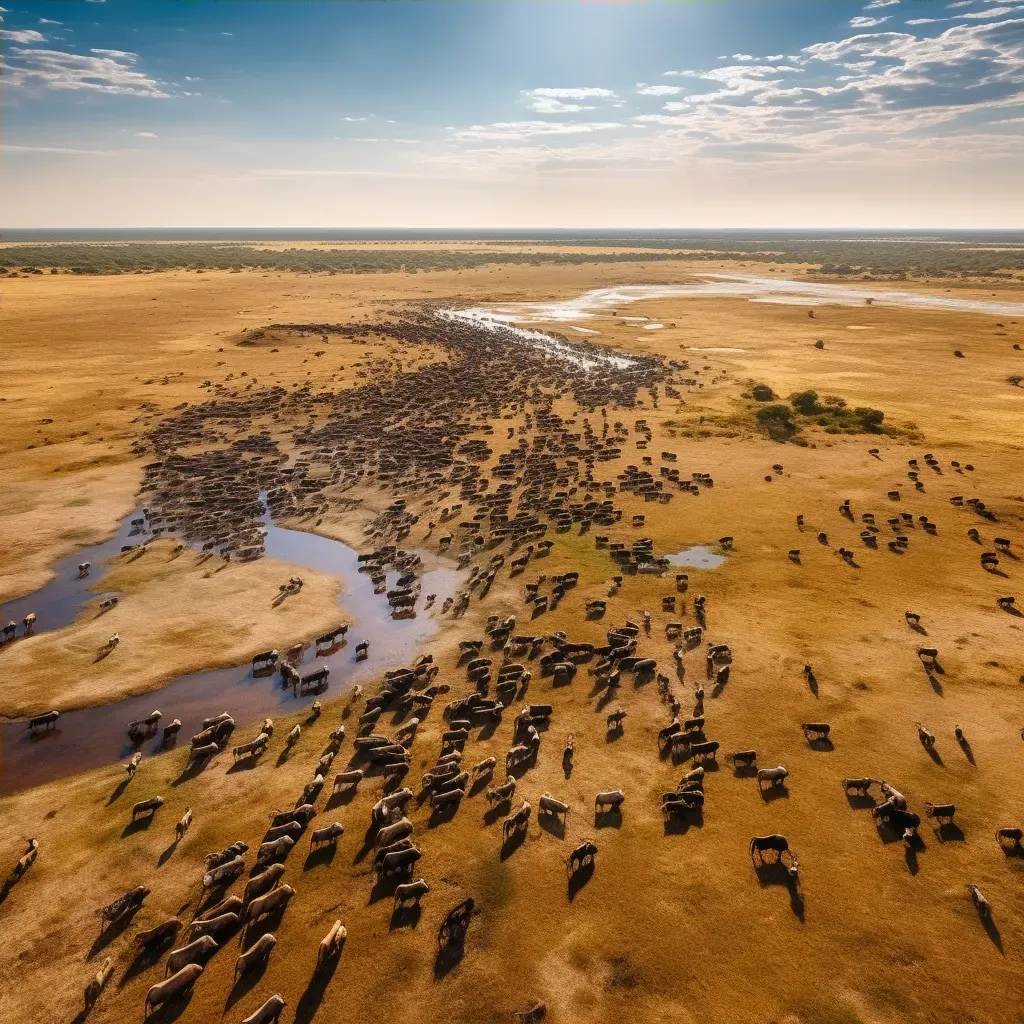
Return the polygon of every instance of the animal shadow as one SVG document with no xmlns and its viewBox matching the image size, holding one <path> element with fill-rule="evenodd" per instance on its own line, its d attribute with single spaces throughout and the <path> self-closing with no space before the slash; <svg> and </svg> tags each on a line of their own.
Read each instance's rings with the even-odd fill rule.
<svg viewBox="0 0 1024 1024">
<path fill-rule="evenodd" d="M 226 1012 L 255 987 L 264 976 L 270 957 L 264 957 L 248 970 L 243 972 L 234 983 L 227 996 L 224 1008 Z"/>
<path fill-rule="evenodd" d="M 143 947 L 133 959 L 117 984 L 118 989 L 125 987 L 131 980 L 157 964 L 166 950 L 170 948 L 173 943 L 169 941 L 154 948 Z"/>
<path fill-rule="evenodd" d="M 314 1017 L 321 1003 L 326 990 L 336 971 L 340 957 L 333 958 L 320 970 L 314 972 L 296 1007 L 295 1024 L 310 1024 Z"/>
<path fill-rule="evenodd" d="M 316 850 L 311 850 L 306 857 L 303 866 L 303 872 L 307 871 L 319 865 L 330 865 L 332 862 L 337 852 L 337 843 L 330 843 L 325 846 L 322 846 Z"/>
<path fill-rule="evenodd" d="M 545 831 L 557 839 L 562 840 L 565 836 L 565 823 L 559 816 L 540 813 L 537 818 L 539 826 Z"/>
<path fill-rule="evenodd" d="M 140 908 L 141 903 L 124 914 L 116 921 L 111 923 L 100 932 L 93 944 L 86 958 L 88 961 L 105 948 L 125 931 Z"/>
<path fill-rule="evenodd" d="M 622 822 L 622 814 L 620 808 L 614 808 L 604 811 L 595 811 L 594 820 L 594 827 L 599 829 L 607 827 L 617 829 L 621 828 Z"/>
<path fill-rule="evenodd" d="M 877 806 L 875 799 L 868 794 L 862 795 L 847 791 L 846 796 L 850 808 L 854 810 L 865 810 Z"/>
<path fill-rule="evenodd" d="M 152 822 L 155 815 L 149 814 L 132 820 L 125 825 L 120 838 L 124 839 L 136 833 L 148 830 Z"/>
<path fill-rule="evenodd" d="M 975 760 L 972 748 L 970 742 L 965 738 L 959 741 L 958 742 L 966 758 L 971 765 L 975 765 Z"/>
<path fill-rule="evenodd" d="M 115 802 L 122 796 L 131 780 L 127 778 L 121 780 L 112 792 L 107 802 L 107 806 L 111 805 Z"/>
<path fill-rule="evenodd" d="M 784 785 L 777 786 L 773 785 L 768 787 L 759 787 L 762 800 L 766 803 L 770 803 L 780 799 L 787 799 L 791 796 L 788 788 Z"/>
<path fill-rule="evenodd" d="M 500 853 L 500 858 L 502 861 L 506 860 L 514 854 L 523 844 L 526 838 L 526 829 L 519 829 L 509 835 L 509 837 L 503 841 Z"/>
<path fill-rule="evenodd" d="M 180 1017 L 190 1004 L 194 991 L 190 989 L 184 993 L 163 1004 L 146 1019 L 151 1024 L 171 1024 Z"/>
<path fill-rule="evenodd" d="M 571 903 L 576 896 L 589 881 L 592 877 L 594 873 L 594 864 L 592 861 L 582 865 L 568 877 L 568 898 Z"/>
<path fill-rule="evenodd" d="M 827 737 L 823 738 L 808 740 L 808 746 L 813 750 L 821 752 L 829 752 L 834 751 L 835 747 L 831 739 Z"/>
<path fill-rule="evenodd" d="M 954 821 L 940 823 L 935 829 L 936 836 L 940 842 L 961 841 L 965 841 L 965 835 L 961 828 Z"/>
<path fill-rule="evenodd" d="M 440 825 L 451 821 L 457 813 L 461 804 L 461 800 L 457 801 L 448 801 L 433 810 L 427 823 L 427 828 L 435 828 Z"/>
<path fill-rule="evenodd" d="M 945 766 L 940 753 L 934 746 L 927 746 L 925 749 L 932 761 L 939 766 Z"/>
<path fill-rule="evenodd" d="M 985 931 L 991 941 L 1001 955 L 1005 955 L 1001 935 L 999 930 L 993 918 L 990 914 L 989 916 L 980 918 Z"/>
<path fill-rule="evenodd" d="M 483 818 L 485 825 L 492 825 L 501 818 L 506 817 L 511 807 L 511 799 L 505 799 L 487 810 Z"/>
<path fill-rule="evenodd" d="M 685 835 L 693 828 L 701 829 L 704 824 L 703 810 L 683 814 L 672 814 L 664 820 L 663 832 L 664 836 L 675 835 Z"/>
<path fill-rule="evenodd" d="M 160 855 L 158 862 L 158 867 L 163 867 L 175 852 L 180 841 L 180 839 L 177 835 L 170 844 Z"/>
<path fill-rule="evenodd" d="M 415 928 L 420 920 L 421 912 L 420 903 L 417 901 L 409 905 L 397 904 L 393 910 L 389 924 L 389 930 L 393 931 L 404 927 Z"/>
</svg>

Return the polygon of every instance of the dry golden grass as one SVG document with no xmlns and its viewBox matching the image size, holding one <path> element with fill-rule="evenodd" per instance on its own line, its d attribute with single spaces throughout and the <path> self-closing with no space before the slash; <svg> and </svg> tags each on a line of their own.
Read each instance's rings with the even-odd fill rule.
<svg viewBox="0 0 1024 1024">
<path fill-rule="evenodd" d="M 1004 857 L 992 839 L 995 827 L 1024 824 L 1024 706 L 1021 620 L 998 610 L 995 597 L 1019 591 L 1020 563 L 1004 558 L 1005 579 L 982 572 L 968 526 L 1024 544 L 1019 466 L 1024 395 L 1004 382 L 1023 359 L 1024 327 L 990 317 L 820 306 L 813 321 L 804 308 L 699 299 L 637 303 L 624 312 L 678 325 L 650 333 L 602 318 L 595 341 L 689 360 L 707 386 L 610 419 L 647 418 L 655 430 L 650 448 L 596 468 L 601 479 L 662 450 L 677 451 L 681 471 L 711 471 L 716 486 L 662 505 L 617 495 L 624 516 L 613 537 L 651 536 L 659 553 L 734 535 L 736 548 L 717 571 L 691 570 L 685 624 L 692 625 L 692 596 L 707 595 L 709 640 L 729 642 L 736 658 L 730 683 L 706 704 L 709 735 L 727 751 L 756 747 L 761 764 L 789 767 L 788 795 L 768 801 L 724 763 L 707 777 L 704 819 L 666 832 L 657 799 L 686 769 L 658 759 L 656 731 L 669 720 L 654 683 L 635 688 L 627 675 L 615 701 L 629 711 L 622 738 L 609 742 L 584 665 L 573 684 L 557 690 L 536 671 L 527 698 L 557 708 L 536 765 L 520 782 L 517 800 L 550 792 L 573 805 L 564 838 L 532 822 L 524 845 L 502 860 L 499 818 L 488 818 L 482 792 L 468 798 L 452 820 L 431 825 L 428 805 L 410 808 L 429 886 L 417 926 L 391 927 L 392 900 L 377 898 L 363 839 L 381 782 L 368 778 L 348 805 L 321 798 L 318 825 L 338 819 L 347 829 L 333 857 L 306 859 L 307 839 L 291 854 L 285 878 L 298 892 L 282 919 L 266 973 L 231 992 L 237 937 L 214 956 L 178 1021 L 240 1020 L 274 991 L 288 998 L 284 1021 L 502 1022 L 541 999 L 554 1022 L 681 1021 L 873 1024 L 961 1019 L 1007 1024 L 1021 1021 L 1020 975 L 1024 964 L 1024 860 Z M 346 279 L 180 273 L 136 278 L 19 280 L 6 285 L 8 343 L 0 525 L 8 595 L 38 587 L 54 558 L 108 532 L 134 504 L 139 471 L 129 452 L 143 401 L 167 411 L 229 375 L 349 386 L 359 354 L 311 359 L 318 337 L 277 353 L 233 345 L 243 330 L 268 322 L 324 321 L 375 315 L 374 301 L 454 296 L 464 300 L 561 297 L 608 283 L 672 281 L 686 266 L 658 264 Z M 163 965 L 132 973 L 134 931 L 197 909 L 203 854 L 242 838 L 255 848 L 271 808 L 290 806 L 311 774 L 331 728 L 362 709 L 340 694 L 283 759 L 284 720 L 259 766 L 234 772 L 227 752 L 197 775 L 183 775 L 184 750 L 147 759 L 128 786 L 117 764 L 0 800 L 0 858 L 12 863 L 28 835 L 40 838 L 39 861 L 1 904 L 0 1019 L 73 1018 L 85 984 L 108 954 L 117 967 L 90 1020 L 134 1020 Z M 675 591 L 671 580 L 629 576 L 601 622 L 583 620 L 584 601 L 604 595 L 614 566 L 589 535 L 559 534 L 552 556 L 500 585 L 426 645 L 457 692 L 466 685 L 455 660 L 457 639 L 480 635 L 487 614 L 517 612 L 522 632 L 566 630 L 573 640 L 602 640 L 606 628 L 650 609 L 654 628 L 640 649 L 672 668 L 660 597 Z M 269 634 L 307 636 L 322 605 L 333 606 L 332 581 L 323 579 L 303 621 L 269 619 L 264 610 L 282 566 L 232 566 L 205 579 L 192 554 L 170 563 L 163 545 L 116 573 L 138 600 L 124 603 L 123 633 L 145 629 L 164 678 L 182 669 L 170 638 L 181 609 L 167 596 L 186 593 L 195 622 L 234 622 L 239 653 Z M 783 394 L 808 387 L 885 410 L 887 422 L 915 422 L 924 440 L 806 433 L 814 448 L 775 444 L 755 432 L 743 394 L 747 381 L 764 381 Z M 956 802 L 962 837 L 940 841 L 926 822 L 917 859 L 879 838 L 867 810 L 850 807 L 840 781 L 861 774 L 892 780 L 921 812 L 924 801 Z M 897 509 L 931 517 L 939 535 L 913 528 L 907 555 L 865 549 L 837 506 L 844 499 L 884 520 Z M 746 850 L 751 835 L 782 831 L 801 858 L 802 914 L 782 885 L 760 885 Z M 462 962 L 435 977 L 435 932 L 446 911 L 470 894 L 478 905 Z M 521 584 L 575 566 L 582 580 L 555 611 L 529 623 Z M 96 908 L 141 882 L 153 891 L 134 923 L 99 949 Z M 0 654 L 0 661 L 68 656 L 72 636 L 88 638 L 88 620 Z M 588 836 L 600 847 L 594 876 L 570 901 L 563 863 L 570 847 Z M 350 935 L 333 976 L 312 980 L 317 943 L 339 917 Z M 435 707 L 415 739 L 411 785 L 434 759 L 444 722 Z M 620 827 L 595 826 L 593 794 L 619 785 L 628 793 Z M 469 744 L 466 761 L 503 756 L 511 741 L 511 714 L 492 736 Z M 672 437 L 666 422 L 698 422 L 721 416 L 734 436 Z M 167 801 L 148 828 L 126 831 L 131 803 L 160 792 Z M 798 727 L 808 719 L 831 722 L 834 750 L 810 750 Z M 995 526 L 949 504 L 950 495 L 980 496 L 1000 516 Z M 923 469 L 924 494 L 906 479 L 906 459 L 934 451 L 944 473 Z M 987 935 L 965 892 L 974 881 L 992 902 L 996 932 Z M 914 653 L 920 642 L 938 646 L 944 671 L 933 688 Z M 696 650 L 676 691 L 687 711 L 704 662 Z M 560 754 L 566 733 L 575 734 L 576 769 L 565 778 Z M 938 763 L 917 742 L 918 720 L 938 735 Z M 191 832 L 175 846 L 173 826 L 188 805 L 196 815 Z M 321 532 L 354 538 L 353 518 L 324 522 Z M 927 639 L 906 628 L 904 610 L 921 612 Z M 970 739 L 973 764 L 952 739 L 955 723 Z M 695 353 L 694 346 L 744 348 L 743 353 Z M 814 695 L 800 673 L 809 662 L 819 681 Z M 855 567 L 833 554 L 841 544 L 855 549 Z M 123 685 L 100 671 L 89 686 Z M 626 526 L 634 512 L 648 516 L 641 531 Z M 977 467 L 972 474 L 952 472 L 952 459 Z"/>
</svg>

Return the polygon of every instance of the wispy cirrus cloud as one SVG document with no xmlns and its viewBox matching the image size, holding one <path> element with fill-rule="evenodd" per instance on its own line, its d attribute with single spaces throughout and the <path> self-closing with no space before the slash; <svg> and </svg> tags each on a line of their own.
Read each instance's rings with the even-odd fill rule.
<svg viewBox="0 0 1024 1024">
<path fill-rule="evenodd" d="M 678 86 L 660 85 L 648 85 L 644 83 L 637 83 L 636 91 L 638 95 L 653 96 L 659 96 L 676 95 L 682 91 L 682 87 Z"/>
<path fill-rule="evenodd" d="M 849 24 L 855 28 L 868 28 L 877 26 L 889 20 L 891 16 L 855 16 L 850 19 Z"/>
<path fill-rule="evenodd" d="M 5 153 L 22 154 L 84 155 L 95 156 L 113 156 L 114 152 L 89 149 L 84 149 L 68 147 L 17 145 L 5 144 L 3 148 Z"/>
<path fill-rule="evenodd" d="M 121 50 L 93 49 L 87 54 L 77 54 L 58 50 L 14 47 L 9 52 L 7 62 L 0 65 L 5 72 L 8 88 L 31 87 L 61 91 L 79 91 L 152 98 L 168 98 L 171 94 L 165 84 L 136 69 L 138 58 L 136 54 Z"/>
</svg>

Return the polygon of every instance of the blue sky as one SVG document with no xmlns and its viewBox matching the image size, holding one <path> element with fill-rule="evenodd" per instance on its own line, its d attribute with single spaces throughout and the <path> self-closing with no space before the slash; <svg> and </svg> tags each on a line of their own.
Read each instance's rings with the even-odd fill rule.
<svg viewBox="0 0 1024 1024">
<path fill-rule="evenodd" d="M 146 0 L 1 2 L 4 226 L 138 226 L 1021 227 L 1024 221 L 1024 0 L 687 0 L 622 3 L 515 0 L 389 3 L 297 0 Z"/>
</svg>

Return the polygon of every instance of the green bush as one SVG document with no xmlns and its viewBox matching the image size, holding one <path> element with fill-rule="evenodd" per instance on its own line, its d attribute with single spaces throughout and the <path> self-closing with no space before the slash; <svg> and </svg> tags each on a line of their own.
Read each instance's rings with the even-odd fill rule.
<svg viewBox="0 0 1024 1024">
<path fill-rule="evenodd" d="M 789 397 L 789 401 L 796 410 L 803 415 L 810 416 L 826 411 L 824 407 L 819 404 L 818 399 L 818 392 L 811 390 L 793 393 Z"/>
<path fill-rule="evenodd" d="M 777 397 L 773 390 L 768 385 L 762 384 L 757 384 L 752 390 L 753 397 L 756 401 L 763 402 L 771 401 Z"/>
</svg>

